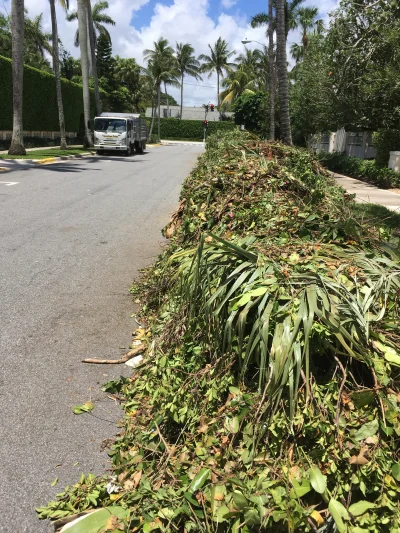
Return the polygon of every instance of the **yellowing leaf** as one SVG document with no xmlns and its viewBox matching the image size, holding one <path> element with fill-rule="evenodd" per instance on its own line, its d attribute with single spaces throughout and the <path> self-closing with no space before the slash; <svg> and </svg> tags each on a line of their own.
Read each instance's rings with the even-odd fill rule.
<svg viewBox="0 0 400 533">
<path fill-rule="evenodd" d="M 321 526 L 324 522 L 324 520 L 320 513 L 318 511 L 314 510 L 311 514 L 311 516 L 315 522 L 316 522 L 318 526 Z"/>
</svg>

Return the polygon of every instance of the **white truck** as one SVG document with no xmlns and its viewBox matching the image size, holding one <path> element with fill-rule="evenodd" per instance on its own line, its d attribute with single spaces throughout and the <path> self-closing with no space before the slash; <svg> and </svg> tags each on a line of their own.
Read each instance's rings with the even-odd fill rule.
<svg viewBox="0 0 400 533">
<path fill-rule="evenodd" d="M 148 130 L 146 120 L 138 114 L 103 112 L 99 117 L 95 117 L 94 122 L 94 146 L 98 154 L 100 155 L 107 151 L 123 152 L 124 154 L 129 156 L 134 150 L 140 154 L 145 150 L 148 137 Z"/>
</svg>

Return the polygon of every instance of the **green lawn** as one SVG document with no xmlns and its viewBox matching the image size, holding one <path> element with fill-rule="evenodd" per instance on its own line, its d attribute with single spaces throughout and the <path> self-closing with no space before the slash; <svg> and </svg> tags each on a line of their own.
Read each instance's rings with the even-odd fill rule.
<svg viewBox="0 0 400 533">
<path fill-rule="evenodd" d="M 11 156 L 6 153 L 0 154 L 0 159 L 44 159 L 48 158 L 80 154 L 87 153 L 94 150 L 79 148 L 73 148 L 65 150 L 62 150 L 58 148 L 52 148 L 50 149 L 28 150 L 25 156 L 17 155 L 19 156 Z"/>
</svg>

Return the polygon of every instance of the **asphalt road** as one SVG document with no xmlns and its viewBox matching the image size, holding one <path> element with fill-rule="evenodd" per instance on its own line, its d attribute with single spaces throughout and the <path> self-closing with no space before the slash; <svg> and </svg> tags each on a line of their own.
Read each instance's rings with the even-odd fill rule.
<svg viewBox="0 0 400 533">
<path fill-rule="evenodd" d="M 116 422 L 121 413 L 120 408 L 100 391 L 101 383 L 130 372 L 126 365 L 107 366 L 82 364 L 81 359 L 87 357 L 119 357 L 122 345 L 127 348 L 136 325 L 132 317 L 133 303 L 128 289 L 139 269 L 152 263 L 159 253 L 162 240 L 160 230 L 176 206 L 181 185 L 202 150 L 201 146 L 153 146 L 147 153 L 130 157 L 95 157 L 38 167 L 11 163 L 12 171 L 0 173 L 0 514 L 0 531 L 7 533 L 39 533 L 53 531 L 49 524 L 37 520 L 34 507 L 44 504 L 67 485 L 76 481 L 81 472 L 103 473 L 108 464 L 108 456 L 101 448 L 103 440 L 114 436 L 117 431 Z M 91 399 L 96 406 L 92 414 L 73 415 L 71 407 Z M 57 476 L 60 482 L 52 489 L 51 483 Z M 9 165 L 1 160 L 1 167 Z"/>
</svg>

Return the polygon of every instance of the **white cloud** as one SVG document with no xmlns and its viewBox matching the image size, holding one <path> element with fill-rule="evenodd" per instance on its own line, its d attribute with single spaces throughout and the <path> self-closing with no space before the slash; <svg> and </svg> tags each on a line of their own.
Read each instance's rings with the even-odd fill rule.
<svg viewBox="0 0 400 533">
<path fill-rule="evenodd" d="M 228 9 L 232 8 L 237 2 L 237 0 L 221 0 L 221 4 L 223 8 Z"/>
<path fill-rule="evenodd" d="M 142 50 L 152 47 L 154 42 L 161 36 L 167 38 L 172 46 L 177 42 L 188 42 L 192 44 L 197 55 L 209 52 L 208 44 L 213 45 L 220 36 L 227 41 L 230 49 L 238 54 L 244 51 L 242 40 L 251 40 L 266 43 L 265 28 L 252 29 L 249 24 L 249 19 L 254 13 L 238 13 L 234 16 L 223 12 L 215 22 L 209 15 L 211 7 L 209 0 L 174 0 L 172 5 L 157 3 L 154 8 L 153 16 L 147 26 L 139 28 L 129 25 L 137 20 L 133 15 L 150 0 L 109 0 L 109 14 L 116 22 L 115 27 L 109 27 L 113 45 L 113 52 L 123 57 L 134 57 L 139 64 L 143 64 Z M 216 103 L 216 75 L 209 78 L 203 76 L 203 83 L 190 78 L 186 78 L 184 101 L 185 105 L 198 105 L 210 101 Z M 57 2 L 57 14 L 60 37 L 65 47 L 75 56 L 79 56 L 79 50 L 73 45 L 77 22 L 66 22 L 64 12 Z M 43 21 L 45 30 L 50 32 L 51 26 L 48 0 L 25 0 L 25 4 L 31 17 L 44 12 Z M 306 0 L 306 5 L 318 5 L 320 13 L 325 17 L 337 4 L 339 0 Z M 236 0 L 220 0 L 226 10 L 233 5 Z M 300 36 L 298 32 L 292 32 L 288 40 L 299 42 Z M 179 90 L 170 88 L 171 93 L 179 101 L 180 97 Z M 76 0 L 70 0 L 70 9 L 76 9 Z M 5 0 L 6 9 L 10 11 L 10 0 Z M 259 47 L 257 43 L 248 44 L 249 48 Z"/>
</svg>

